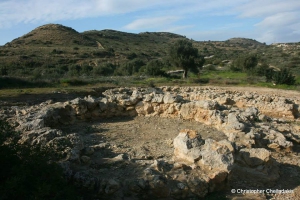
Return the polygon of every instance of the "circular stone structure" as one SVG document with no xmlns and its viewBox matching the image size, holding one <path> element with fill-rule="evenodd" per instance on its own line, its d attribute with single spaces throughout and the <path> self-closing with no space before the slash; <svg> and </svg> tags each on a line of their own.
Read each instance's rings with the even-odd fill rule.
<svg viewBox="0 0 300 200">
<path fill-rule="evenodd" d="M 298 183 L 281 178 L 278 173 L 299 177 L 299 156 L 298 152 L 300 131 L 298 123 L 299 119 L 299 100 L 295 98 L 288 99 L 279 96 L 259 95 L 254 92 L 240 92 L 215 88 L 185 87 L 163 87 L 159 88 L 118 88 L 106 90 L 101 97 L 97 98 L 90 96 L 69 101 L 55 103 L 51 101 L 28 107 L 11 107 L 1 113 L 2 117 L 14 123 L 23 134 L 19 142 L 50 147 L 64 158 L 58 161 L 65 170 L 66 177 L 74 181 L 74 184 L 89 191 L 94 198 L 103 197 L 112 199 L 121 198 L 128 196 L 139 199 L 154 198 L 171 198 L 180 199 L 204 197 L 210 193 L 225 188 L 236 188 L 247 189 L 255 187 L 263 188 L 275 188 L 281 184 L 297 189 Z M 177 161 L 174 157 L 174 138 L 181 146 L 176 147 L 178 155 L 185 156 L 191 151 L 200 153 L 190 163 Z M 179 132 L 184 140 L 177 137 Z M 193 133 L 186 138 L 184 134 Z"/>
</svg>

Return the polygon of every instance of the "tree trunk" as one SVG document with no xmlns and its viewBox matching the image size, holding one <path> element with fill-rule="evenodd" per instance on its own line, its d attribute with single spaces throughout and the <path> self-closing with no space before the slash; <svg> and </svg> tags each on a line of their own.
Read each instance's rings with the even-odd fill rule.
<svg viewBox="0 0 300 200">
<path fill-rule="evenodd" d="M 187 77 L 187 70 L 184 70 L 183 75 L 183 79 L 186 79 Z"/>
</svg>

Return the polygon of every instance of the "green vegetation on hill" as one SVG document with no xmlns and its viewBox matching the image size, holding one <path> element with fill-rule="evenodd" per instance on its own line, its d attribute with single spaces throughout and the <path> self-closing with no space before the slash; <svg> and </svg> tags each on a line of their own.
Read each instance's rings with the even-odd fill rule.
<svg viewBox="0 0 300 200">
<path fill-rule="evenodd" d="M 233 71 L 230 73 L 235 73 L 240 70 L 248 74 L 248 76 L 264 76 L 264 79 L 255 78 L 261 82 L 274 81 L 280 84 L 282 79 L 275 76 L 285 76 L 275 71 L 280 71 L 285 68 L 288 72 L 287 75 L 295 75 L 295 81 L 300 77 L 300 43 L 280 44 L 267 45 L 256 41 L 252 39 L 240 38 L 234 38 L 223 41 L 198 41 L 190 40 L 183 36 L 171 33 L 163 32 L 146 32 L 138 34 L 129 33 L 112 30 L 103 30 L 99 31 L 95 30 L 80 33 L 71 28 L 55 24 L 48 24 L 37 28 L 30 32 L 0 47 L 0 76 L 9 76 L 0 78 L 0 88 L 27 87 L 31 87 L 35 85 L 38 87 L 47 87 L 59 84 L 65 80 L 75 79 L 88 84 L 93 84 L 106 78 L 100 77 L 117 76 L 140 76 L 144 77 L 159 76 L 163 76 L 170 80 L 177 82 L 180 75 L 171 75 L 166 72 L 178 69 L 174 63 L 174 58 L 170 59 L 170 53 L 169 49 L 179 40 L 185 40 L 191 42 L 193 47 L 197 49 L 199 55 L 205 57 L 205 61 L 200 74 L 192 73 L 190 78 L 201 76 L 207 72 L 220 71 Z M 245 70 L 243 64 L 239 61 L 249 55 L 254 55 L 257 66 L 249 67 L 253 70 Z M 267 66 L 272 72 L 266 72 L 266 70 L 258 66 Z M 294 81 L 287 81 L 290 83 L 297 84 L 300 82 Z M 110 82 L 118 82 L 118 78 L 116 80 Z M 24 81 L 24 84 L 18 84 Z"/>
</svg>

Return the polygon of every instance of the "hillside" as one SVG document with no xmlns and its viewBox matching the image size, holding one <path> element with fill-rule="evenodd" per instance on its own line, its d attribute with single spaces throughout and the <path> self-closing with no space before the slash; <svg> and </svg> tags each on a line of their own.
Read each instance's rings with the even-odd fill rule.
<svg viewBox="0 0 300 200">
<path fill-rule="evenodd" d="M 5 68 L 8 75 L 14 75 L 26 77 L 33 76 L 37 78 L 45 77 L 56 78 L 71 76 L 88 75 L 95 72 L 95 68 L 101 68 L 96 73 L 99 75 L 105 75 L 121 67 L 127 70 L 129 65 L 136 70 L 122 75 L 130 75 L 133 73 L 137 73 L 140 68 L 148 63 L 152 60 L 159 60 L 163 61 L 165 70 L 172 68 L 168 62 L 168 50 L 171 44 L 180 39 L 186 39 L 186 37 L 177 34 L 164 32 L 146 32 L 137 34 L 129 33 L 113 30 L 93 30 L 80 33 L 73 29 L 62 25 L 54 24 L 48 24 L 39 27 L 24 35 L 0 47 L 0 68 Z M 225 41 L 196 41 L 192 40 L 194 47 L 198 48 L 200 54 L 209 58 L 205 64 L 212 64 L 217 66 L 225 60 L 233 61 L 242 54 L 257 54 L 261 62 L 267 63 L 279 68 L 288 66 L 296 74 L 300 75 L 300 52 L 299 43 L 287 44 L 266 45 L 252 39 L 242 38 L 232 38 Z M 109 69 L 100 67 L 109 64 Z"/>
</svg>

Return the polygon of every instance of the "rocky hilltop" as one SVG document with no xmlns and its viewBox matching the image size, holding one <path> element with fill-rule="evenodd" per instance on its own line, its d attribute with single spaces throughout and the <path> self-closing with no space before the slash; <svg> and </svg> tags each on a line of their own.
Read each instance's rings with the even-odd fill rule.
<svg viewBox="0 0 300 200">
<path fill-rule="evenodd" d="M 280 194 L 269 193 L 250 195 L 253 199 L 280 198 L 295 199 L 300 198 L 299 180 L 300 176 L 299 146 L 300 138 L 300 99 L 296 96 L 285 97 L 279 94 L 270 95 L 249 91 L 245 92 L 213 87 L 168 87 L 154 88 L 118 88 L 106 90 L 101 97 L 92 97 L 78 98 L 65 102 L 56 102 L 48 101 L 37 105 L 25 107 L 9 107 L 1 111 L 1 117 L 13 123 L 17 129 L 23 132 L 22 136 L 19 142 L 51 147 L 63 157 L 59 162 L 64 168 L 66 177 L 79 187 L 87 189 L 96 197 L 106 197 L 112 199 L 128 197 L 139 199 L 151 198 L 170 199 L 202 198 L 216 191 L 229 191 L 233 189 L 280 189 L 291 189 L 294 193 Z M 139 119 L 138 124 L 127 124 L 128 127 L 119 127 L 117 121 L 122 121 L 124 118 L 128 121 Z M 118 127 L 111 135 L 107 131 L 110 118 L 114 122 L 113 126 Z M 162 120 L 178 120 L 171 125 L 177 127 L 179 123 L 183 123 L 182 129 L 175 131 L 170 126 L 171 122 Z M 86 124 L 96 124 L 99 129 L 95 130 Z M 185 127 L 187 122 L 192 123 L 195 128 Z M 161 136 L 170 130 L 174 133 L 167 136 Z M 144 139 L 153 137 L 157 137 L 156 141 Z M 156 143 L 156 148 L 152 148 L 152 143 Z M 159 124 L 161 119 L 164 124 Z M 196 129 L 201 126 L 201 131 Z"/>
</svg>

